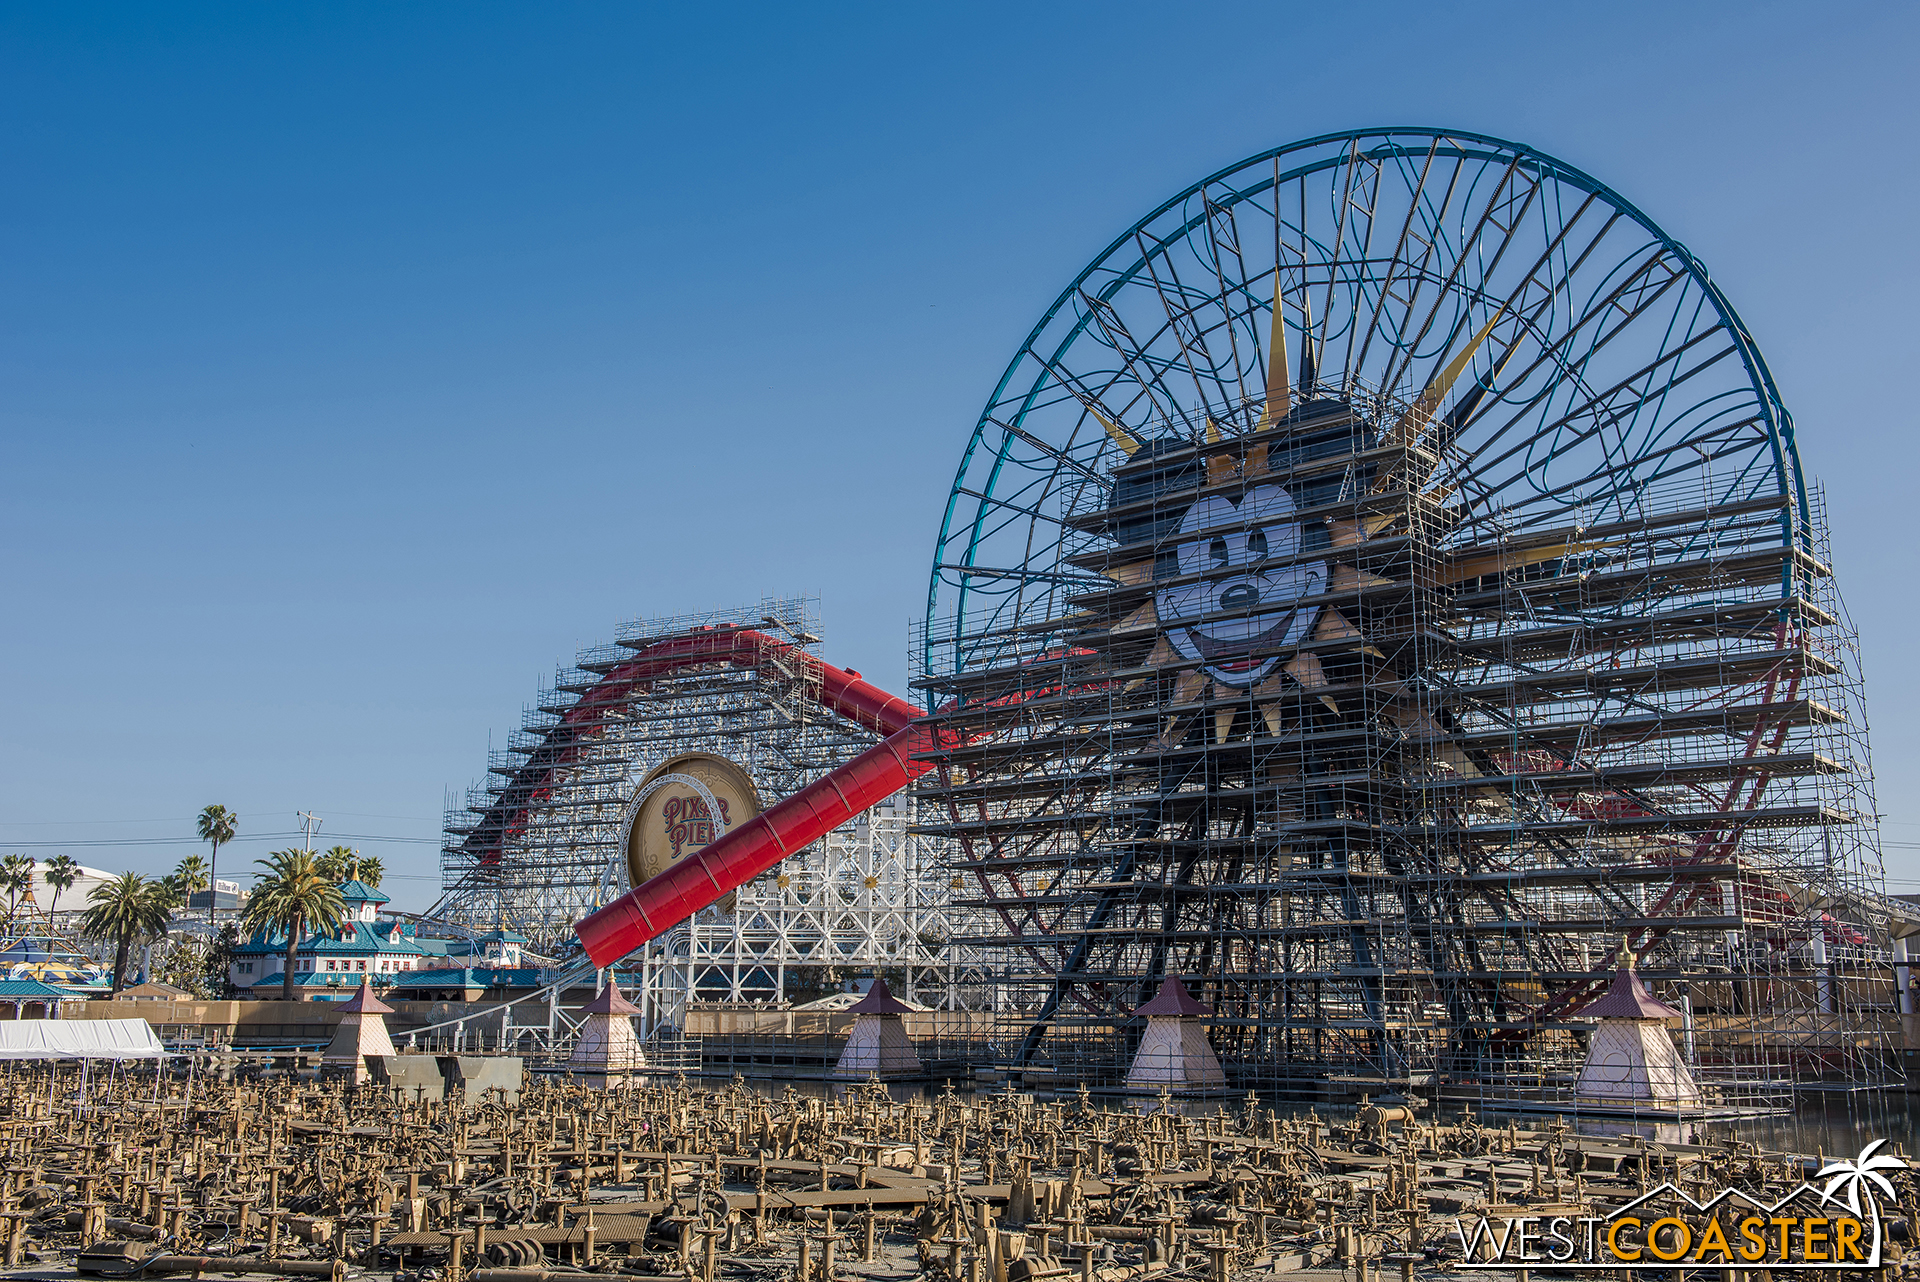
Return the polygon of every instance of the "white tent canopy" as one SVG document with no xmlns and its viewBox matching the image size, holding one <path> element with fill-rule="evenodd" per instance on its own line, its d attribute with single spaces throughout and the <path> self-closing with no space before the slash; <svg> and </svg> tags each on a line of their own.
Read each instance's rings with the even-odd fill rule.
<svg viewBox="0 0 1920 1282">
<path fill-rule="evenodd" d="M 0 1060 L 95 1058 L 119 1060 L 137 1058 L 160 1058 L 167 1053 L 148 1022 L 141 1018 L 93 1020 L 73 1019 L 0 1021 Z"/>
<path fill-rule="evenodd" d="M 77 877 L 71 887 L 63 890 L 52 885 L 47 879 L 47 860 L 35 860 L 26 902 L 32 904 L 35 912 L 42 913 L 55 909 L 62 915 L 79 912 L 88 907 L 88 898 L 94 889 L 113 880 L 116 873 L 79 864 L 73 870 Z"/>
</svg>

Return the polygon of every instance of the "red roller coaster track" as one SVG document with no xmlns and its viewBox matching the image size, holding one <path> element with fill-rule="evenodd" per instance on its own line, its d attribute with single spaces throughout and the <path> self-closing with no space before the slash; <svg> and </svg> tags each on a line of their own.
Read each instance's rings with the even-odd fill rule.
<svg viewBox="0 0 1920 1282">
<path fill-rule="evenodd" d="M 819 674 L 819 704 L 887 739 L 578 922 L 578 937 L 596 965 L 607 966 L 899 790 L 933 766 L 912 758 L 936 747 L 933 728 L 915 723 L 921 712 L 913 705 L 866 682 L 857 672 L 827 665 L 789 643 L 750 629 L 728 628 L 663 642 L 639 652 L 634 660 L 611 671 L 602 687 L 615 683 L 624 688 L 688 665 L 719 661 L 748 667 L 774 656 Z"/>
</svg>

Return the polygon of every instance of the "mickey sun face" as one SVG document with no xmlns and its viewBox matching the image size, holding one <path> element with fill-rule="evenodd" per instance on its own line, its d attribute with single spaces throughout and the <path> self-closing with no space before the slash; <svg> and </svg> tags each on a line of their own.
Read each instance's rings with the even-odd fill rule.
<svg viewBox="0 0 1920 1282">
<path fill-rule="evenodd" d="M 1200 661 L 1209 676 L 1226 685 L 1248 687 L 1264 679 L 1285 656 L 1272 654 L 1252 656 L 1250 651 L 1296 645 L 1308 634 L 1319 612 L 1318 607 L 1299 608 L 1297 601 L 1324 592 L 1328 571 L 1325 562 L 1294 563 L 1261 570 L 1261 563 L 1299 553 L 1303 527 L 1290 519 L 1296 510 L 1290 494 L 1278 485 L 1262 485 L 1251 489 L 1239 503 L 1221 496 L 1209 496 L 1190 507 L 1176 532 L 1179 575 L 1206 575 L 1199 581 L 1156 590 L 1158 618 L 1174 648 L 1185 658 Z"/>
</svg>

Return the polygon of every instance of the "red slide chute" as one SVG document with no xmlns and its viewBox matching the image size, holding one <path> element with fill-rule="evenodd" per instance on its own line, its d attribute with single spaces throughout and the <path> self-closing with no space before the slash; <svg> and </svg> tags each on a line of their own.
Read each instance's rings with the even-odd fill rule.
<svg viewBox="0 0 1920 1282">
<path fill-rule="evenodd" d="M 935 731 L 917 723 L 918 708 L 870 684 L 854 672 L 827 665 L 789 643 L 750 629 L 731 628 L 665 642 L 640 652 L 633 664 L 648 674 L 695 663 L 721 661 L 748 666 L 770 655 L 819 669 L 821 705 L 887 739 L 578 922 L 577 936 L 596 965 L 607 966 L 899 790 L 933 766 L 912 757 L 935 748 Z"/>
</svg>

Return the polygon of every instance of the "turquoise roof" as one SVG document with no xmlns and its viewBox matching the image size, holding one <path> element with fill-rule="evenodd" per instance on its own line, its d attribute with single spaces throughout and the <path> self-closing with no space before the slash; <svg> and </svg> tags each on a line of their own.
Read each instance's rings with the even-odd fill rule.
<svg viewBox="0 0 1920 1282">
<path fill-rule="evenodd" d="M 358 973 L 331 973 L 308 971 L 297 971 L 294 976 L 295 987 L 310 996 L 325 992 L 327 1000 L 348 1000 L 357 993 L 362 979 L 371 979 L 376 985 L 389 977 L 382 974 Z M 257 994 L 284 992 L 284 971 L 254 981 L 242 986 Z"/>
<path fill-rule="evenodd" d="M 390 902 L 390 898 L 377 889 L 359 880 L 355 879 L 346 882 L 340 886 L 340 892 L 343 899 L 350 902 L 362 902 L 385 903 Z"/>
<path fill-rule="evenodd" d="M 426 971 L 403 972 L 392 977 L 392 991 L 441 988 L 500 988 L 535 987 L 539 979 L 538 967 L 497 968 L 481 967 L 477 968 L 454 968 Z"/>
<path fill-rule="evenodd" d="M 302 944 L 300 951 L 331 955 L 367 955 L 378 954 L 419 956 L 425 953 L 414 940 L 395 933 L 391 935 L 366 922 L 344 922 L 339 931 L 324 935 L 318 935 Z M 342 939 L 342 935 L 350 931 L 352 936 Z"/>
<path fill-rule="evenodd" d="M 0 999 L 27 998 L 66 997 L 71 995 L 68 990 L 30 979 L 0 979 Z"/>
<path fill-rule="evenodd" d="M 474 941 L 479 943 L 494 942 L 527 943 L 529 937 L 504 929 L 497 928 L 492 931 L 476 937 Z"/>
<path fill-rule="evenodd" d="M 373 955 L 377 954 L 415 956 L 434 955 L 417 940 L 400 933 L 397 927 L 363 922 L 343 922 L 336 931 L 311 936 L 302 941 L 299 951 L 337 955 Z M 256 932 L 251 940 L 234 948 L 234 956 L 285 955 L 286 935 L 284 930 L 263 930 Z"/>
</svg>

